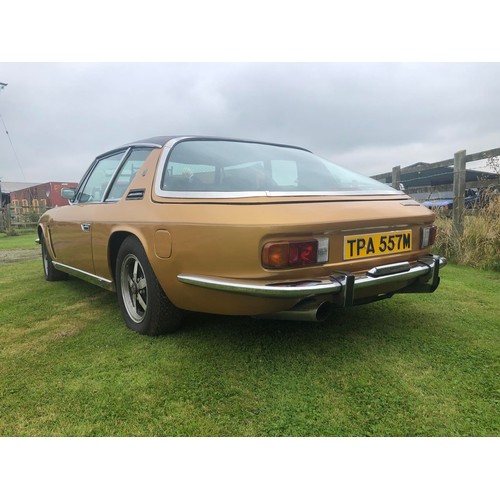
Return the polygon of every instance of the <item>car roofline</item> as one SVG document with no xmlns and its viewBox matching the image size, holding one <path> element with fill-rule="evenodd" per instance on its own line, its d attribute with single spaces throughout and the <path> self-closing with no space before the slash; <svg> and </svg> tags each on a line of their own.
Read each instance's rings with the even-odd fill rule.
<svg viewBox="0 0 500 500">
<path fill-rule="evenodd" d="M 162 148 L 169 142 L 174 139 L 178 139 L 181 142 L 193 140 L 223 141 L 249 143 L 267 145 L 271 146 L 284 147 L 302 150 L 308 152 L 312 152 L 309 150 L 299 146 L 287 144 L 247 139 L 235 138 L 220 136 L 187 135 L 174 135 L 172 136 L 158 136 L 134 141 L 109 150 L 99 155 L 98 158 L 106 156 L 118 151 L 133 147 L 145 147 Z"/>
</svg>

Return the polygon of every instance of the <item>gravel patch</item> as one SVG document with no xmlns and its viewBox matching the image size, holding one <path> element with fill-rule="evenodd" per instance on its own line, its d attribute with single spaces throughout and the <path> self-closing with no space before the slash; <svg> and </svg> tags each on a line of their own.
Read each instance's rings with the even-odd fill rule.
<svg viewBox="0 0 500 500">
<path fill-rule="evenodd" d="M 0 262 L 5 263 L 20 262 L 18 261 L 31 260 L 41 258 L 41 248 L 35 248 L 33 249 L 24 249 L 4 250 L 0 251 Z"/>
</svg>

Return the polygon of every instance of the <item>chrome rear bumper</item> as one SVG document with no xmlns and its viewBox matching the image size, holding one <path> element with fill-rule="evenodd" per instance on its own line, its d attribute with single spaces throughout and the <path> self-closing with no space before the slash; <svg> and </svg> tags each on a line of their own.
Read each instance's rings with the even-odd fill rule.
<svg viewBox="0 0 500 500">
<path fill-rule="evenodd" d="M 415 263 L 404 262 L 376 267 L 361 275 L 349 273 L 335 272 L 326 277 L 297 281 L 265 282 L 254 280 L 245 280 L 185 274 L 178 275 L 178 280 L 183 283 L 225 292 L 242 294 L 257 297 L 277 298 L 284 299 L 293 298 L 300 299 L 317 295 L 340 295 L 334 301 L 337 305 L 344 306 L 352 305 L 354 301 L 354 295 L 356 291 L 382 285 L 402 283 L 404 287 L 397 293 L 429 293 L 434 291 L 439 284 L 439 269 L 448 263 L 444 257 L 430 255 L 421 258 Z"/>
</svg>

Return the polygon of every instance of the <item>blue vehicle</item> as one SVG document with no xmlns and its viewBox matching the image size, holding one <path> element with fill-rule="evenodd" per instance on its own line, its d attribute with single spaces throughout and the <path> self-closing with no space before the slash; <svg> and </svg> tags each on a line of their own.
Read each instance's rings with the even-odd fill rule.
<svg viewBox="0 0 500 500">
<path fill-rule="evenodd" d="M 435 192 L 431 193 L 426 201 L 422 203 L 425 207 L 445 210 L 449 210 L 453 209 L 454 195 L 452 191 L 447 191 L 445 192 Z M 466 209 L 475 208 L 479 206 L 480 197 L 477 189 L 470 188 L 465 190 L 465 196 L 464 205 Z"/>
</svg>

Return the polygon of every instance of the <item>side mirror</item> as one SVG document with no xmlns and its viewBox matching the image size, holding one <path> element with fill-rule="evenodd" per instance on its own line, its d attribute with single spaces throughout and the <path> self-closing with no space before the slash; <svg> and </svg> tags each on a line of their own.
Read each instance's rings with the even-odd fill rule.
<svg viewBox="0 0 500 500">
<path fill-rule="evenodd" d="M 74 189 L 65 188 L 61 190 L 61 195 L 63 199 L 72 200 L 74 199 L 76 194 L 76 190 Z"/>
</svg>

